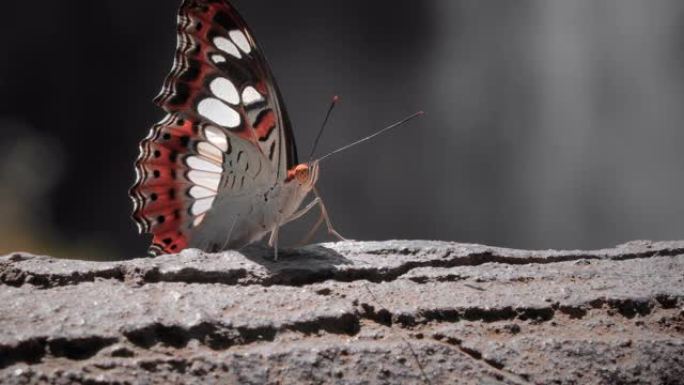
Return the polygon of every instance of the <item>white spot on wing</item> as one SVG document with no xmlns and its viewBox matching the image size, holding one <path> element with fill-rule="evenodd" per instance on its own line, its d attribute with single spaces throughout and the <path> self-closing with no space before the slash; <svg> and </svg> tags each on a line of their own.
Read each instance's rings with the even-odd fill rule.
<svg viewBox="0 0 684 385">
<path fill-rule="evenodd" d="M 204 220 L 206 216 L 206 214 L 199 215 L 201 216 L 196 217 L 193 223 L 194 228 L 195 227 L 198 227 Z"/>
<path fill-rule="evenodd" d="M 198 144 L 197 149 L 200 155 L 214 162 L 220 166 L 223 162 L 223 154 L 221 150 L 214 145 L 207 142 L 202 142 Z M 228 143 L 223 143 L 226 145 Z"/>
<path fill-rule="evenodd" d="M 227 39 L 223 37 L 218 37 L 213 40 L 215 46 L 222 51 L 223 51 L 236 58 L 241 59 L 242 55 L 234 43 Z"/>
<path fill-rule="evenodd" d="M 220 182 L 221 175 L 219 174 L 202 171 L 195 170 L 191 170 L 188 174 L 188 179 L 196 185 L 209 189 L 213 191 L 217 191 L 219 186 Z"/>
<path fill-rule="evenodd" d="M 199 114 L 219 125 L 230 128 L 235 128 L 240 126 L 241 120 L 240 115 L 234 110 L 219 100 L 214 98 L 206 98 L 199 103 L 197 109 Z"/>
<path fill-rule="evenodd" d="M 249 105 L 261 102 L 265 100 L 263 96 L 252 86 L 248 86 L 243 90 L 242 95 L 242 100 L 244 105 Z"/>
<path fill-rule="evenodd" d="M 220 174 L 223 170 L 222 168 L 207 160 L 198 156 L 192 156 L 188 158 L 187 157 L 186 162 L 188 166 L 195 170 L 216 173 Z"/>
<path fill-rule="evenodd" d="M 204 133 L 207 140 L 222 151 L 225 152 L 228 150 L 228 140 L 226 136 L 222 130 L 216 127 L 210 127 L 205 128 Z"/>
<path fill-rule="evenodd" d="M 240 102 L 240 98 L 237 89 L 231 81 L 225 78 L 220 77 L 213 80 L 210 84 L 210 88 L 213 94 L 217 97 L 231 104 L 236 105 Z"/>
<path fill-rule="evenodd" d="M 229 31 L 229 35 L 235 44 L 244 52 L 248 54 L 251 52 L 251 46 L 247 38 L 243 32 L 239 30 L 235 30 L 230 32 Z"/>
<path fill-rule="evenodd" d="M 194 186 L 190 189 L 189 194 L 190 196 L 195 199 L 200 199 L 217 196 L 215 192 L 207 189 L 200 186 Z"/>
<path fill-rule="evenodd" d="M 225 57 L 221 55 L 217 54 L 211 56 L 211 59 L 215 64 L 219 64 L 224 63 L 227 61 Z"/>
<path fill-rule="evenodd" d="M 192 214 L 196 216 L 203 214 L 210 210 L 214 202 L 215 198 L 211 197 L 212 198 L 207 198 L 198 200 L 194 202 L 192 207 L 191 210 Z"/>
</svg>

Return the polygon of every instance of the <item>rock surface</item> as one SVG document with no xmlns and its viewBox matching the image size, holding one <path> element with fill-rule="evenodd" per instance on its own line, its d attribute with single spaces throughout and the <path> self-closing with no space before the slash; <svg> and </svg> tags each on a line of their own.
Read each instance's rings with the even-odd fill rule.
<svg viewBox="0 0 684 385">
<path fill-rule="evenodd" d="M 188 250 L 178 255 L 111 263 L 68 261 L 19 253 L 0 258 L 0 383 L 7 384 L 329 384 L 585 384 L 684 384 L 684 242 L 634 242 L 611 249 L 592 251 L 524 251 L 443 242 L 393 241 L 326 244 L 282 252 L 280 261 L 272 262 L 270 250 L 256 247 L 239 252 L 209 254 Z"/>
</svg>

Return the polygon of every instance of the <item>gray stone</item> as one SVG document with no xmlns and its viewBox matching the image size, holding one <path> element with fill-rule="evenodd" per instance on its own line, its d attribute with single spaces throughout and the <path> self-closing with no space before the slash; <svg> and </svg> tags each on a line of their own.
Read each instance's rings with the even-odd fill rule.
<svg viewBox="0 0 684 385">
<path fill-rule="evenodd" d="M 348 242 L 281 251 L 280 261 L 273 261 L 271 250 L 259 247 L 211 255 L 190 249 L 179 254 L 120 262 L 82 262 L 19 254 L 0 257 L 0 382 L 10 384 L 397 384 L 548 384 L 598 383 L 603 384 L 679 384 L 684 379 L 684 242 L 634 242 L 611 249 L 592 251 L 526 251 L 442 242 L 395 241 L 387 242 Z"/>
</svg>

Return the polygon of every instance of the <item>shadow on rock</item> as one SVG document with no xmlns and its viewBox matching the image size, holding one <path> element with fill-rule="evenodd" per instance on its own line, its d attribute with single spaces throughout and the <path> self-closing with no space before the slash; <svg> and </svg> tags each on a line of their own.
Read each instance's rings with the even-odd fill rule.
<svg viewBox="0 0 684 385">
<path fill-rule="evenodd" d="M 279 249 L 278 260 L 274 260 L 274 252 L 269 246 L 251 245 L 239 251 L 246 258 L 266 268 L 280 284 L 290 284 L 295 285 L 321 281 L 333 278 L 338 274 L 339 270 L 336 266 L 353 264 L 353 262 L 334 250 L 318 245 L 313 245 L 295 249 Z"/>
</svg>

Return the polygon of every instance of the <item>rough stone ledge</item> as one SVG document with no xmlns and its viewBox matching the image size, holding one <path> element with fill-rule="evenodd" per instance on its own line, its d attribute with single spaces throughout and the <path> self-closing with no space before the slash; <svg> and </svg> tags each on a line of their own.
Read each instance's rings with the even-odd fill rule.
<svg viewBox="0 0 684 385">
<path fill-rule="evenodd" d="M 57 383 L 118 384 L 216 383 L 277 384 L 333 383 L 337 384 L 544 383 L 652 383 L 678 384 L 684 376 L 684 242 L 633 242 L 610 249 L 594 251 L 526 251 L 442 242 L 393 241 L 383 242 L 325 244 L 281 253 L 281 261 L 273 262 L 270 250 L 256 247 L 239 252 L 207 254 L 192 250 L 173 256 L 104 263 L 59 260 L 19 253 L 0 258 L 0 383 L 19 384 Z"/>
<path fill-rule="evenodd" d="M 413 269 L 425 267 L 479 266 L 490 262 L 509 265 L 542 264 L 581 260 L 625 260 L 684 254 L 684 241 L 672 242 L 660 242 L 636 241 L 613 248 L 593 251 L 537 251 L 515 250 L 478 245 L 428 241 L 377 242 L 325 244 L 281 252 L 281 261 L 273 261 L 271 250 L 253 246 L 244 250 L 214 254 L 203 253 L 196 250 L 187 250 L 179 254 L 121 262 L 97 263 L 69 260 L 59 260 L 49 257 L 18 253 L 0 257 L 0 283 L 18 287 L 27 284 L 42 288 L 72 285 L 104 279 L 135 282 L 139 284 L 169 282 L 238 285 L 289 285 L 300 286 L 330 280 L 345 282 L 360 280 L 382 282 L 395 280 Z"/>
</svg>

